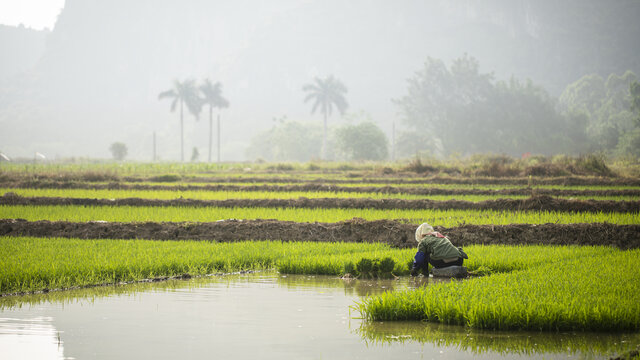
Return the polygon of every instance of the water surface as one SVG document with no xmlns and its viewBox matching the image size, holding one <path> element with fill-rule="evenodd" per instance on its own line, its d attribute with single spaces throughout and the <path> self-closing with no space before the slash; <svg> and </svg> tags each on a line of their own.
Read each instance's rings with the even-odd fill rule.
<svg viewBox="0 0 640 360">
<path fill-rule="evenodd" d="M 342 280 L 325 276 L 289 276 L 271 273 L 256 273 L 105 287 L 35 295 L 0 298 L 0 359 L 198 359 L 202 358 L 267 359 L 430 359 L 525 358 L 529 359 L 572 358 L 605 358 L 640 343 L 640 336 L 636 334 L 549 333 L 472 331 L 463 327 L 411 322 L 364 323 L 350 307 L 362 297 L 386 291 L 396 291 L 429 285 L 434 279 L 407 279 L 380 281 Z"/>
</svg>

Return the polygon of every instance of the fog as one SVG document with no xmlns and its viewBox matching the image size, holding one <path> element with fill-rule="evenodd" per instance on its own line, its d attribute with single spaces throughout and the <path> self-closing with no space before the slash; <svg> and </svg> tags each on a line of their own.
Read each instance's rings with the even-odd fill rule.
<svg viewBox="0 0 640 360">
<path fill-rule="evenodd" d="M 0 151 L 12 158 L 33 158 L 37 151 L 49 159 L 76 158 L 112 158 L 108 147 L 115 142 L 127 144 L 129 160 L 152 161 L 154 131 L 158 160 L 175 161 L 180 159 L 180 111 L 170 112 L 171 100 L 158 100 L 158 94 L 172 88 L 174 80 L 194 79 L 199 83 L 206 78 L 222 84 L 222 93 L 231 106 L 219 111 L 221 122 L 221 157 L 223 161 L 256 160 L 246 152 L 255 136 L 287 120 L 321 124 L 322 114 L 312 113 L 302 88 L 317 77 L 335 76 L 347 87 L 348 110 L 342 118 L 336 111 L 328 119 L 330 128 L 370 120 L 384 132 L 390 144 L 394 122 L 398 133 L 417 130 L 407 125 L 397 101 L 407 94 L 408 82 L 429 58 L 440 59 L 447 66 L 466 54 L 477 60 L 481 73 L 492 73 L 495 81 L 514 78 L 535 83 L 556 100 L 569 84 L 592 72 L 606 79 L 611 73 L 640 72 L 639 25 L 640 1 L 566 1 L 557 6 L 555 1 L 495 0 L 490 1 L 274 0 L 266 1 L 244 0 L 143 0 L 129 1 L 67 0 L 52 31 L 39 31 L 2 25 L 0 32 Z M 205 162 L 209 138 L 209 113 L 205 106 L 198 119 L 184 110 L 184 149 L 187 161 L 196 146 Z M 437 136 L 439 128 L 432 126 L 424 129 Z"/>
</svg>

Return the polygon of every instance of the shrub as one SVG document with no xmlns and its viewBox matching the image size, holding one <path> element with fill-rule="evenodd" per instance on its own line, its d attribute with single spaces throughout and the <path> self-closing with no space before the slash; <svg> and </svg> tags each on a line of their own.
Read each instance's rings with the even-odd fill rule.
<svg viewBox="0 0 640 360">
<path fill-rule="evenodd" d="M 600 154 L 591 154 L 587 155 L 581 156 L 575 160 L 575 166 L 579 172 L 586 174 L 592 175 L 609 176 L 614 176 L 613 172 L 609 168 L 606 164 L 604 156 Z"/>
<path fill-rule="evenodd" d="M 174 174 L 164 174 L 166 175 L 162 175 L 151 177 L 149 180 L 153 182 L 176 182 L 181 180 L 181 176 Z"/>
</svg>

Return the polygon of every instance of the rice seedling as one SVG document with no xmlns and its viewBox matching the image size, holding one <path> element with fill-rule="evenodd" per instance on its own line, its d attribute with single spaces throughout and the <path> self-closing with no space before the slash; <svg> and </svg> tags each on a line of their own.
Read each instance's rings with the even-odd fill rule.
<svg viewBox="0 0 640 360">
<path fill-rule="evenodd" d="M 640 216 L 636 213 L 587 213 L 540 211 L 526 211 L 462 210 L 397 210 L 358 209 L 288 208 L 232 208 L 210 207 L 169 207 L 119 206 L 115 207 L 73 206 L 44 206 L 2 205 L 0 209 L 0 218 L 26 219 L 32 221 L 40 220 L 61 221 L 78 221 L 145 222 L 149 221 L 160 222 L 209 222 L 224 219 L 273 219 L 300 222 L 339 222 L 357 217 L 368 220 L 397 219 L 410 223 L 419 223 L 427 218 L 437 225 L 448 227 L 459 226 L 463 224 L 485 224 L 502 225 L 518 223 L 527 224 L 558 223 L 562 224 L 575 223 L 585 223 L 640 224 Z"/>
</svg>

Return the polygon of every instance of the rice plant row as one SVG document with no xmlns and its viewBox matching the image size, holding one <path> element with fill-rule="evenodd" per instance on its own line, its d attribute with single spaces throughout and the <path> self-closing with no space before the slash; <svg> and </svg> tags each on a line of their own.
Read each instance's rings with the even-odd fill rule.
<svg viewBox="0 0 640 360">
<path fill-rule="evenodd" d="M 273 219 L 303 222 L 335 222 L 358 217 L 369 220 L 388 219 L 404 219 L 408 222 L 417 222 L 426 217 L 443 226 L 458 226 L 462 224 L 486 224 L 505 225 L 513 223 L 581 223 L 606 222 L 617 224 L 637 224 L 640 220 L 637 214 L 593 213 L 537 212 L 484 211 L 466 210 L 386 210 L 364 209 L 300 209 L 278 208 L 210 208 L 142 207 L 114 207 L 110 208 L 75 206 L 29 206 L 25 207 L 15 206 L 14 209 L 21 210 L 21 214 L 16 216 L 5 216 L 4 207 L 0 207 L 2 217 L 37 219 L 80 221 L 100 220 L 129 222 L 134 221 L 190 221 L 203 222 L 234 218 L 241 219 Z"/>
<path fill-rule="evenodd" d="M 434 225 L 452 227 L 468 224 L 484 225 L 531 224 L 554 223 L 564 224 L 575 223 L 609 223 L 622 225 L 640 224 L 640 217 L 638 213 L 587 213 L 540 211 L 526 211 L 464 210 L 455 209 L 449 210 L 388 210 L 366 209 L 276 208 L 166 207 L 122 206 L 113 207 L 73 206 L 53 205 L 49 206 L 1 205 L 0 210 L 0 219 L 24 219 L 32 221 L 40 220 L 81 222 L 92 221 L 127 222 L 211 222 L 224 219 L 271 219 L 300 222 L 339 222 L 357 217 L 367 220 L 396 219 L 409 223 L 420 223 L 428 217 Z"/>
<path fill-rule="evenodd" d="M 133 198 L 166 200 L 183 198 L 185 199 L 206 200 L 249 199 L 282 199 L 313 198 L 360 198 L 383 199 L 427 199 L 438 201 L 455 199 L 465 201 L 476 202 L 501 198 L 524 199 L 528 197 L 524 195 L 420 195 L 379 193 L 365 192 L 359 193 L 323 191 L 209 191 L 189 190 L 185 191 L 175 190 L 119 190 L 95 189 L 66 189 L 0 188 L 0 194 L 11 192 L 21 196 L 30 197 L 94 198 L 107 199 Z M 640 200 L 638 196 L 573 196 L 572 199 L 583 199 L 623 201 Z"/>
</svg>

